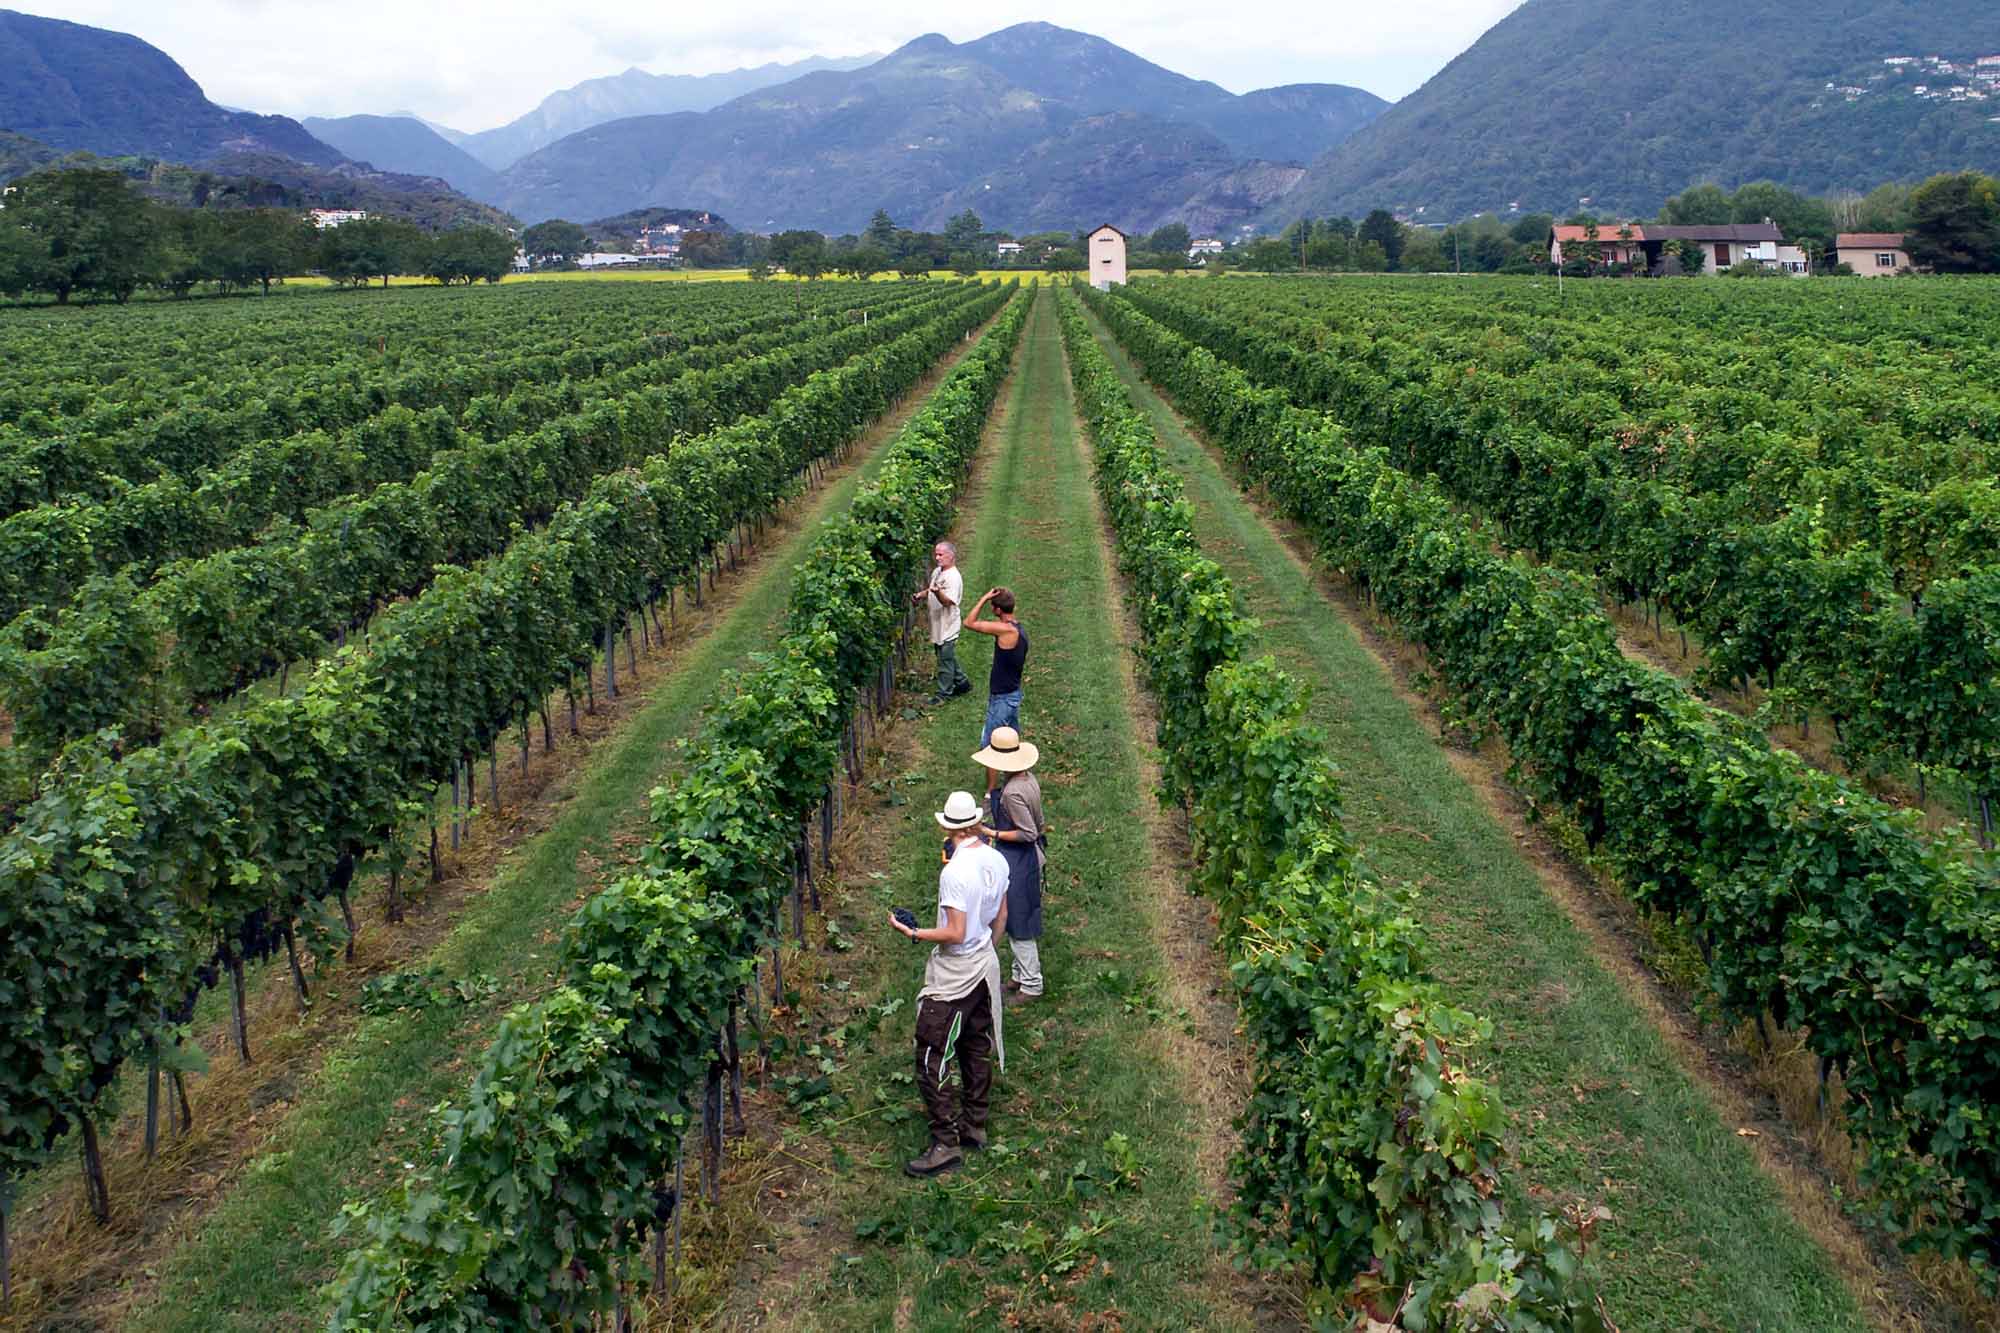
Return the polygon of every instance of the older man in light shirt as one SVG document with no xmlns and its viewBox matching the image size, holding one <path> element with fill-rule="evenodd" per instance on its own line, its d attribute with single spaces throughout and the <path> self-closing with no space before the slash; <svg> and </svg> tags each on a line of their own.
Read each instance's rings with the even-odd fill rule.
<svg viewBox="0 0 2000 1333">
<path fill-rule="evenodd" d="M 960 1166 L 964 1148 L 984 1148 L 994 1060 L 1004 1069 L 999 965 L 993 940 L 1006 926 L 1008 867 L 1004 858 L 981 838 L 982 811 L 969 792 L 953 792 L 935 820 L 949 833 L 948 858 L 939 875 L 936 926 L 916 927 L 890 916 L 891 926 L 910 939 L 933 944 L 919 998 L 915 1039 L 916 1071 L 931 1130 L 930 1149 L 905 1165 L 911 1176 L 933 1176 Z M 953 1060 L 960 1066 L 958 1096 L 947 1084 Z"/>
<path fill-rule="evenodd" d="M 936 654 L 938 671 L 936 691 L 929 702 L 935 704 L 971 691 L 973 686 L 957 660 L 956 645 L 961 629 L 963 577 L 956 565 L 956 548 L 950 541 L 940 541 L 934 548 L 934 566 L 924 587 L 911 597 L 912 604 L 926 605 L 930 638 Z"/>
</svg>

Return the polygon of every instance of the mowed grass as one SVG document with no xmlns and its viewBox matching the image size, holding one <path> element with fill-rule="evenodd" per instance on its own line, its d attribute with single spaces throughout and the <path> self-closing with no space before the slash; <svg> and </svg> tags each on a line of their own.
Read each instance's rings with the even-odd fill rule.
<svg viewBox="0 0 2000 1333">
<path fill-rule="evenodd" d="M 991 640 L 966 634 L 960 655 L 978 690 L 934 709 L 908 711 L 888 765 L 876 771 L 867 843 L 879 852 L 832 903 L 839 937 L 852 942 L 804 1001 L 819 1034 L 778 1075 L 798 1109 L 790 1150 L 826 1166 L 770 1273 L 740 1294 L 759 1324 L 799 1330 L 1022 1328 L 1228 1329 L 1254 1326 L 1218 1273 L 1196 1161 L 1198 1126 L 1159 1044 L 1159 1026 L 1183 1021 L 1160 1001 L 1161 957 L 1139 899 L 1162 889 L 1150 876 L 1136 731 L 1119 669 L 1110 572 L 1099 538 L 1051 302 L 1045 297 L 1032 316 L 1006 414 L 976 505 L 960 525 L 968 602 L 995 583 L 1014 589 L 1030 638 L 1022 730 L 1042 747 L 1040 774 L 1051 828 L 1043 957 L 1047 996 L 1004 1014 L 1007 1069 L 995 1082 L 990 1148 L 957 1173 L 926 1182 L 907 1178 L 901 1165 L 927 1147 L 928 1133 L 913 1080 L 911 1031 L 926 951 L 888 929 L 884 917 L 896 905 L 925 916 L 935 905 L 941 835 L 931 816 L 952 789 L 975 789 L 984 779 L 969 757 L 978 744 Z M 904 678 L 906 705 L 930 679 L 927 650 Z"/>
<path fill-rule="evenodd" d="M 314 1328 L 323 1320 L 318 1289 L 334 1275 L 346 1246 L 328 1231 L 345 1200 L 385 1185 L 422 1149 L 425 1111 L 464 1088 L 503 1009 L 546 988 L 556 959 L 555 932 L 645 820 L 645 795 L 676 763 L 675 740 L 693 733 L 724 672 L 746 666 L 750 654 L 774 645 L 788 606 L 793 569 L 822 518 L 845 510 L 858 486 L 880 468 L 880 447 L 862 466 L 803 503 L 805 520 L 763 559 L 725 620 L 676 656 L 652 658 L 639 683 L 643 687 L 664 669 L 672 676 L 576 778 L 563 813 L 547 831 L 512 852 L 494 881 L 434 955 L 411 966 L 436 966 L 452 981 L 494 974 L 503 984 L 492 1000 L 458 1009 L 443 1006 L 368 1018 L 330 1053 L 317 1078 L 297 1093 L 297 1104 L 222 1203 L 174 1256 L 128 1327 L 158 1330 Z"/>
<path fill-rule="evenodd" d="M 1579 1196 L 1605 1203 L 1615 1215 L 1593 1260 L 1614 1318 L 1624 1330 L 1831 1330 L 1868 1328 L 1824 1251 L 1798 1225 L 1735 1132 L 1680 1067 L 1659 1033 L 1599 962 L 1516 843 L 1463 778 L 1340 613 L 1241 496 L 1239 488 L 1098 324 L 1095 330 L 1187 485 L 1203 546 L 1233 578 L 1246 609 L 1260 620 L 1259 644 L 1313 689 L 1311 712 L 1342 771 L 1346 825 L 1371 868 L 1386 881 L 1412 885 L 1432 942 L 1433 971 L 1451 1000 L 1493 1020 L 1496 1036 L 1477 1062 L 1498 1084 L 1509 1110 L 1518 1174 L 1539 1196 Z"/>
</svg>

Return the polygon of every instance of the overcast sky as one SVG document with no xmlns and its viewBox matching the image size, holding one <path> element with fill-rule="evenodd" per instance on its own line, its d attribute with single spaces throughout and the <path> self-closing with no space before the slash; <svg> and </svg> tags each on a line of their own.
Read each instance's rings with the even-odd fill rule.
<svg viewBox="0 0 2000 1333">
<path fill-rule="evenodd" d="M 1102 0 L 1085 10 L 999 5 L 968 7 L 962 20 L 923 4 L 876 0 L 861 12 L 800 0 L 751 0 L 746 4 L 592 6 L 589 19 L 566 18 L 544 0 L 151 0 L 11 0 L 28 12 L 134 33 L 176 58 L 216 102 L 262 112 L 304 116 L 409 110 L 468 132 L 494 127 L 526 112 L 552 91 L 635 66 L 657 73 L 706 73 L 817 54 L 836 56 L 888 51 L 929 30 L 961 42 L 1015 22 L 1037 19 L 1080 27 L 1169 68 L 1237 91 L 1294 82 L 1346 82 L 1395 100 L 1412 91 L 1521 0 L 1431 0 L 1417 12 L 1371 0 L 1279 0 L 1239 12 L 1232 5 L 1171 0 Z"/>
</svg>

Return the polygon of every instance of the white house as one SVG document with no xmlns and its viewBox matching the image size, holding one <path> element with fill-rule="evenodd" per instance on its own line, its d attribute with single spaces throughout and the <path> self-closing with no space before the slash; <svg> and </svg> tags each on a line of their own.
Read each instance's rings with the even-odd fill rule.
<svg viewBox="0 0 2000 1333">
<path fill-rule="evenodd" d="M 606 252 L 587 252 L 576 257 L 576 262 L 579 268 L 587 269 L 604 268 L 636 264 L 640 261 L 640 256 L 626 253 Z"/>
<path fill-rule="evenodd" d="M 1222 254 L 1225 248 L 1224 243 L 1218 239 L 1210 238 L 1192 240 L 1188 252 L 1189 261 L 1204 261 L 1208 256 Z"/>
<path fill-rule="evenodd" d="M 1123 285 L 1127 282 L 1126 234 L 1107 223 L 1093 230 L 1086 239 L 1087 263 L 1090 284 L 1102 291 L 1112 285 Z"/>
<path fill-rule="evenodd" d="M 1018 242 L 1003 239 L 996 244 L 996 256 L 999 261 L 1006 261 L 1018 258 L 1022 255 L 1024 247 Z"/>
<path fill-rule="evenodd" d="M 337 227 L 346 223 L 367 220 L 370 215 L 364 210 L 338 209 L 311 209 L 308 217 L 317 229 L 323 230 Z"/>
</svg>

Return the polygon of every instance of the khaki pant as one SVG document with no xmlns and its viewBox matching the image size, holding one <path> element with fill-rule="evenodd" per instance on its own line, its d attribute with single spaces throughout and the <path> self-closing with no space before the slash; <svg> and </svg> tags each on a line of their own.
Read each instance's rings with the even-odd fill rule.
<svg viewBox="0 0 2000 1333">
<path fill-rule="evenodd" d="M 934 1142 L 953 1147 L 961 1146 L 961 1129 L 984 1130 L 987 1121 L 993 1070 L 994 1042 L 992 1006 L 987 985 L 982 982 L 961 998 L 949 1001 L 926 998 L 919 1001 L 915 1040 L 916 1074 Z M 950 1081 L 956 1072 L 957 1088 Z"/>
</svg>

